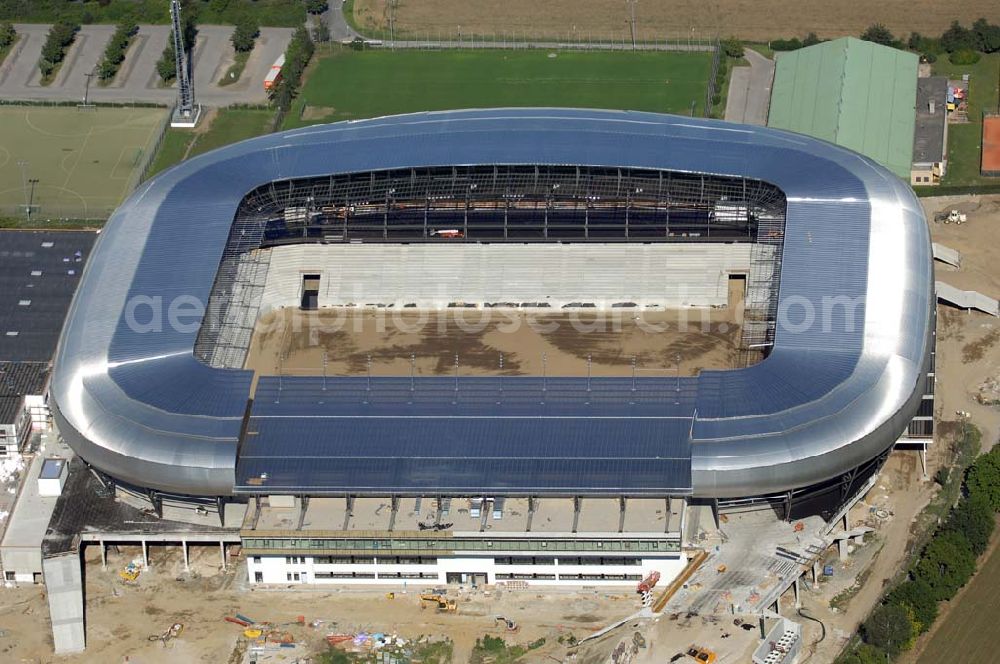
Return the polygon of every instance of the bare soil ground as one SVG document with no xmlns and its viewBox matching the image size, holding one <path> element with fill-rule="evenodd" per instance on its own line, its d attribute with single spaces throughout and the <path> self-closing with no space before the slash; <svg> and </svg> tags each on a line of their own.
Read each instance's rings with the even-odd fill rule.
<svg viewBox="0 0 1000 664">
<path fill-rule="evenodd" d="M 454 310 L 434 312 L 330 309 L 307 313 L 288 308 L 264 314 L 258 322 L 245 366 L 264 375 L 322 375 L 325 352 L 327 375 L 365 375 L 370 357 L 372 375 L 409 375 L 412 360 L 417 375 L 449 375 L 455 372 L 456 355 L 461 375 L 524 375 L 587 376 L 587 357 L 591 357 L 593 376 L 630 376 L 634 357 L 638 376 L 673 376 L 679 373 L 692 376 L 704 369 L 725 369 L 735 366 L 740 328 L 733 321 L 732 308 L 661 311 L 632 311 L 625 309 L 602 313 L 532 313 L 510 310 Z"/>
<path fill-rule="evenodd" d="M 961 311 L 944 305 L 939 307 L 938 334 L 938 382 L 937 405 L 942 420 L 953 420 L 959 410 L 971 413 L 971 421 L 983 430 L 983 446 L 992 446 L 1000 436 L 1000 408 L 980 403 L 976 398 L 985 382 L 1000 376 L 1000 321 L 982 313 Z M 1000 297 L 1000 253 L 995 240 L 1000 224 L 1000 196 L 963 196 L 923 199 L 928 219 L 933 219 L 934 213 L 957 208 L 968 215 L 968 222 L 962 225 L 931 223 L 932 239 L 962 253 L 962 267 L 957 270 L 941 263 L 936 264 L 936 279 L 962 289 L 977 290 L 991 297 Z"/>
<path fill-rule="evenodd" d="M 566 661 L 568 649 L 558 643 L 558 636 L 582 638 L 609 623 L 635 612 L 639 607 L 638 595 L 628 592 L 514 591 L 460 595 L 457 614 L 442 614 L 420 608 L 415 586 L 411 585 L 405 595 L 400 588 L 337 591 L 314 586 L 252 590 L 247 587 L 245 563 L 220 572 L 217 547 L 192 548 L 192 573 L 184 573 L 179 547 L 152 549 L 151 569 L 140 576 L 136 586 L 125 586 L 117 579 L 117 570 L 140 552 L 123 546 L 120 555 L 110 554 L 108 570 L 101 569 L 99 549 L 87 548 L 86 590 L 88 645 L 84 654 L 55 658 L 52 651 L 44 589 L 32 586 L 1 591 L 0 620 L 4 633 L 0 640 L 0 662 L 82 662 L 162 664 L 227 664 L 242 639 L 242 628 L 222 620 L 237 612 L 281 625 L 304 615 L 307 625 L 282 627 L 306 646 L 293 654 L 325 651 L 325 634 L 358 631 L 394 633 L 412 640 L 424 635 L 437 639 L 448 637 L 454 641 L 454 663 L 467 663 L 476 639 L 488 634 L 505 638 L 511 644 L 526 644 L 545 636 L 547 644 L 523 661 Z M 180 636 L 164 645 L 147 637 L 161 633 L 177 621 L 185 625 Z M 522 626 L 513 637 L 497 627 L 495 615 L 506 615 Z M 262 661 L 291 662 L 295 657 L 272 653 Z M 307 624 L 317 619 L 325 621 L 318 629 Z M 388 590 L 395 590 L 395 599 L 386 599 Z"/>
<path fill-rule="evenodd" d="M 871 24 L 880 22 L 905 39 L 911 31 L 938 36 L 956 19 L 969 24 L 978 18 L 996 16 L 996 0 L 966 0 L 956 3 L 939 3 L 928 0 L 886 0 L 876 3 L 866 3 L 853 0 L 720 0 L 713 2 L 652 0 L 636 4 L 636 21 L 638 36 L 643 39 L 662 41 L 666 34 L 672 39 L 693 36 L 699 38 L 734 35 L 746 40 L 763 41 L 815 32 L 821 37 L 857 36 Z M 504 2 L 481 0 L 396 0 L 396 35 L 411 36 L 485 35 L 516 33 L 528 38 L 611 39 L 621 40 L 629 31 L 629 8 L 627 3 L 602 0 L 508 0 Z M 364 29 L 384 29 L 388 23 L 387 5 L 391 0 L 354 0 L 355 21 Z"/>
</svg>

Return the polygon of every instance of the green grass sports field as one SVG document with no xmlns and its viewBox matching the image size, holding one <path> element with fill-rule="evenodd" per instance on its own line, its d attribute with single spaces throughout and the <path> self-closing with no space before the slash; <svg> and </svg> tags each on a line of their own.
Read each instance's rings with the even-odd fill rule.
<svg viewBox="0 0 1000 664">
<path fill-rule="evenodd" d="M 711 66 L 711 53 L 595 52 L 531 50 L 521 51 L 486 50 L 482 51 L 355 51 L 343 49 L 323 58 L 311 69 L 306 84 L 285 120 L 285 129 L 317 123 L 429 110 L 515 106 L 529 107 L 556 106 L 625 109 L 689 114 L 694 102 L 696 115 L 701 115 Z"/>
<path fill-rule="evenodd" d="M 131 192 L 144 158 L 152 148 L 168 110 L 159 108 L 98 108 L 87 112 L 73 107 L 0 106 L 0 216 L 20 216 L 31 181 L 36 179 L 33 202 L 36 217 L 104 218 Z"/>
</svg>

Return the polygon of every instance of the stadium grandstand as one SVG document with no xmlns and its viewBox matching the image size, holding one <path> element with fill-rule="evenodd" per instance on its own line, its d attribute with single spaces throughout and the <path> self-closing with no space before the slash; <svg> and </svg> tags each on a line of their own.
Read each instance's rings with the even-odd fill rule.
<svg viewBox="0 0 1000 664">
<path fill-rule="evenodd" d="M 140 497 L 162 512 L 164 502 L 197 504 L 224 514 L 227 505 L 250 504 L 241 534 L 251 582 L 398 583 L 400 578 L 440 581 L 631 584 L 648 568 L 677 576 L 686 504 L 777 506 L 787 516 L 835 513 L 875 472 L 920 409 L 933 354 L 933 292 L 930 240 L 920 206 L 907 184 L 876 162 L 842 147 L 785 131 L 647 113 L 558 109 L 499 109 L 416 114 L 319 126 L 253 139 L 189 160 L 144 184 L 119 208 L 101 235 L 70 311 L 56 357 L 50 397 L 58 431 L 106 486 Z M 530 369 L 467 367 L 448 350 L 437 371 L 415 371 L 416 357 L 373 372 L 371 353 L 351 370 L 329 371 L 340 349 L 327 345 L 296 372 L 281 370 L 294 344 L 268 338 L 261 321 L 278 311 L 304 319 L 327 312 L 472 311 L 545 314 L 726 310 L 737 304 L 743 310 L 731 363 L 646 373 L 624 358 L 619 374 L 592 371 L 590 355 L 578 355 L 580 370 L 559 372 L 543 359 Z M 250 350 L 255 343 L 271 344 L 278 370 L 253 365 Z"/>
</svg>

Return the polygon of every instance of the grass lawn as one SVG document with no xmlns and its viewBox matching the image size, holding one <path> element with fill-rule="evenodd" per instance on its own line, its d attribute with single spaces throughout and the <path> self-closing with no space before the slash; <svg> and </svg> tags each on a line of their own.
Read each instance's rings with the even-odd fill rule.
<svg viewBox="0 0 1000 664">
<path fill-rule="evenodd" d="M 168 129 L 150 171 L 151 176 L 183 160 L 235 142 L 261 135 L 269 132 L 274 115 L 272 110 L 244 109 L 223 109 L 218 111 L 208 127 L 202 127 L 197 130 L 181 129 Z"/>
<path fill-rule="evenodd" d="M 974 65 L 956 66 L 947 61 L 947 56 L 942 56 L 933 66 L 935 75 L 947 75 L 953 79 L 960 79 L 962 74 L 970 74 L 969 124 L 951 124 L 948 128 L 948 162 L 946 175 L 942 182 L 943 186 L 994 184 L 1000 184 L 1000 178 L 985 178 L 980 175 L 982 132 L 982 110 L 997 110 L 1000 75 L 1000 53 L 985 55 Z"/>
<path fill-rule="evenodd" d="M 0 217 L 19 217 L 26 199 L 26 181 L 35 180 L 33 203 L 37 218 L 106 218 L 132 189 L 145 156 L 151 149 L 167 113 L 164 108 L 116 108 L 100 107 L 91 111 L 81 111 L 74 107 L 0 106 Z"/>
<path fill-rule="evenodd" d="M 464 108 L 560 106 L 639 110 L 688 114 L 694 101 L 696 115 L 701 116 L 711 65 L 711 53 L 623 53 L 532 50 L 528 51 L 401 51 L 375 50 L 359 52 L 339 47 L 310 67 L 304 89 L 285 118 L 285 129 L 311 124 L 418 111 Z"/>
<path fill-rule="evenodd" d="M 250 51 L 241 52 L 237 51 L 234 57 L 234 62 L 223 74 L 218 83 L 219 86 L 225 86 L 238 82 L 245 68 L 247 62 L 251 53 Z"/>
</svg>

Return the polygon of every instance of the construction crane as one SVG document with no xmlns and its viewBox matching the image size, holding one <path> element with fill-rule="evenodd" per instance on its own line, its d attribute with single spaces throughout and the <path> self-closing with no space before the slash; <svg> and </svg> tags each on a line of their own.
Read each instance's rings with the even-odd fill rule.
<svg viewBox="0 0 1000 664">
<path fill-rule="evenodd" d="M 448 599 L 442 595 L 438 594 L 428 594 L 420 594 L 421 608 L 426 608 L 427 603 L 434 604 L 438 612 L 444 612 L 453 613 L 457 611 L 457 604 L 456 600 Z"/>
</svg>

